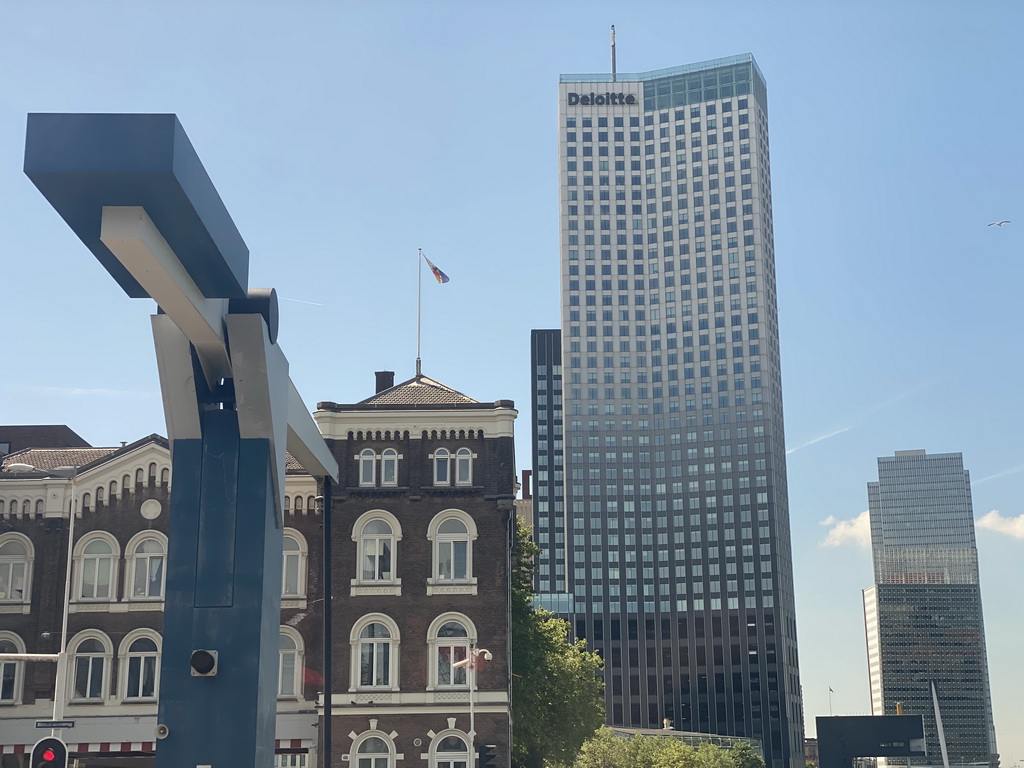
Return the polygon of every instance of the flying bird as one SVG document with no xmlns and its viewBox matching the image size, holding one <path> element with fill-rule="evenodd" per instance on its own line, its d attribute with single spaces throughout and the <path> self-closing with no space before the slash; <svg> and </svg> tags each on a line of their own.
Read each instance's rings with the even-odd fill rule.
<svg viewBox="0 0 1024 768">
<path fill-rule="evenodd" d="M 987 226 L 996 226 L 1000 227 L 1007 223 L 1011 223 L 1011 221 L 1009 220 L 1001 220 L 1003 221 L 993 222 L 988 224 Z"/>
</svg>

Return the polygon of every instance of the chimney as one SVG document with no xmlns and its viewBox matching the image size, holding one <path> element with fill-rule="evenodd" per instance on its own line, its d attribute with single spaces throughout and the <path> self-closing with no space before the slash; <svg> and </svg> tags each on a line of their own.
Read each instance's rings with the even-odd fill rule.
<svg viewBox="0 0 1024 768">
<path fill-rule="evenodd" d="M 380 371 L 375 372 L 376 382 L 376 394 L 391 388 L 395 385 L 394 384 L 395 371 Z"/>
</svg>

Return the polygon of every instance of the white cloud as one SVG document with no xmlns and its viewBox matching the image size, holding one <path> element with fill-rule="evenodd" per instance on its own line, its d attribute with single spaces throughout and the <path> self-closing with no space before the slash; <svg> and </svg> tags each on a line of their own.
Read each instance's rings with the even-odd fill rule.
<svg viewBox="0 0 1024 768">
<path fill-rule="evenodd" d="M 976 526 L 985 529 L 1010 536 L 1014 538 L 1024 540 L 1024 513 L 1015 517 L 1005 517 L 997 510 L 992 510 L 980 518 L 976 522 Z"/>
<path fill-rule="evenodd" d="M 821 542 L 821 546 L 836 547 L 851 544 L 864 549 L 869 549 L 871 541 L 869 511 L 866 510 L 856 517 L 848 520 L 840 520 L 834 516 L 830 516 L 819 524 L 830 527 L 825 539 Z"/>
</svg>

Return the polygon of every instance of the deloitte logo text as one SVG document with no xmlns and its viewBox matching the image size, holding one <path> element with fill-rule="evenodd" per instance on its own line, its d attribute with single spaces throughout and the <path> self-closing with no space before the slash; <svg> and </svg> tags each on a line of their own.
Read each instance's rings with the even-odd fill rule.
<svg viewBox="0 0 1024 768">
<path fill-rule="evenodd" d="M 596 94 L 592 92 L 588 94 L 579 94 L 570 92 L 568 95 L 568 106 L 583 105 L 633 105 L 637 103 L 637 98 L 634 94 L 612 93 Z"/>
</svg>

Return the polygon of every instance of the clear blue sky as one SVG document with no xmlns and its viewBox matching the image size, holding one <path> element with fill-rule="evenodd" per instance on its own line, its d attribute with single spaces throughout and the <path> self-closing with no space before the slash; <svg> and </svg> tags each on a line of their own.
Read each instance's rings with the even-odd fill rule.
<svg viewBox="0 0 1024 768">
<path fill-rule="evenodd" d="M 608 25 L 617 26 L 619 71 L 643 71 L 752 51 L 768 81 L 781 335 L 802 676 L 809 734 L 816 715 L 828 715 L 830 686 L 836 714 L 870 709 L 859 590 L 871 582 L 870 554 L 856 543 L 876 456 L 911 448 L 963 452 L 973 478 L 976 517 L 999 510 L 978 533 L 997 734 L 1004 767 L 1024 759 L 1024 673 L 1018 649 L 1024 630 L 1024 477 L 1020 289 L 1024 283 L 1021 149 L 1024 4 L 1017 2 L 635 2 L 173 2 L 6 2 L 0 12 L 0 300 L 4 321 L 0 423 L 67 423 L 94 444 L 114 444 L 164 430 L 148 321 L 150 302 L 128 300 L 21 173 L 25 116 L 30 111 L 177 112 L 252 252 L 251 284 L 274 286 L 285 298 L 280 339 L 306 403 L 359 400 L 372 393 L 374 369 L 394 368 L 400 380 L 412 375 L 415 355 L 416 249 L 420 246 L 452 279 L 424 286 L 424 372 L 482 400 L 513 398 L 521 405 L 519 464 L 529 465 L 529 330 L 558 323 L 556 92 L 559 73 L 608 71 Z"/>
</svg>

